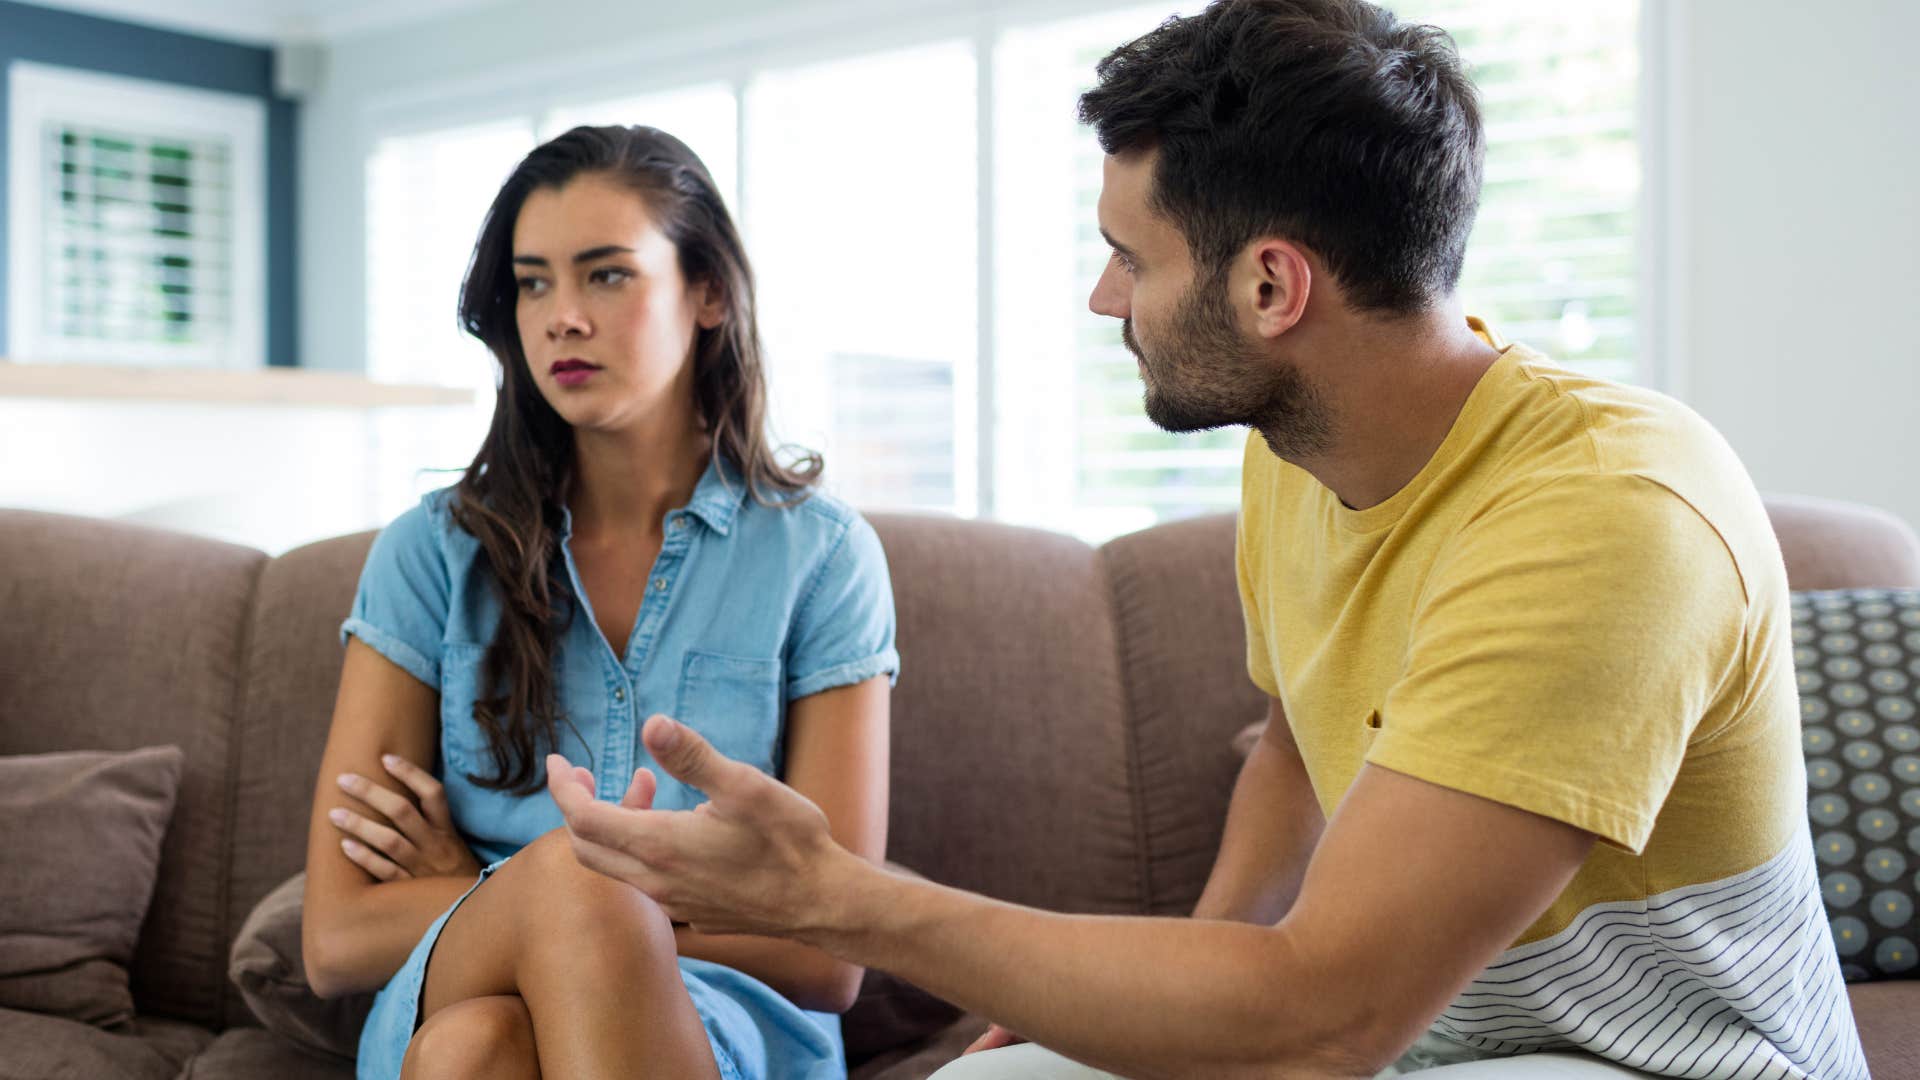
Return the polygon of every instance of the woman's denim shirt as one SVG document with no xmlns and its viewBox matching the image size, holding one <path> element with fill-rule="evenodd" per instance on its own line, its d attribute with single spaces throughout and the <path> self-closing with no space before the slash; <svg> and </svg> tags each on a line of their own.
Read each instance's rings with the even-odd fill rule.
<svg viewBox="0 0 1920 1080">
<path fill-rule="evenodd" d="M 663 542 L 624 652 L 615 657 L 594 619 L 568 543 L 572 518 L 565 516 L 560 547 L 577 607 L 559 635 L 554 655 L 558 751 L 594 772 L 601 799 L 618 800 L 636 768 L 653 764 L 638 735 L 647 716 L 663 712 L 696 729 L 726 755 L 778 776 L 781 768 L 786 708 L 795 699 L 898 671 L 893 600 L 884 554 L 871 525 L 842 503 L 821 493 L 796 503 L 769 506 L 752 499 L 735 471 L 718 463 L 709 466 L 688 505 L 666 515 Z M 545 790 L 524 797 L 474 784 L 468 775 L 493 776 L 493 761 L 472 710 L 501 608 L 478 540 L 451 522 L 452 487 L 430 493 L 380 533 L 372 546 L 342 638 L 352 634 L 440 694 L 440 776 L 456 823 L 483 864 L 502 859 L 563 822 Z M 686 809 L 705 798 L 657 768 L 659 809 Z"/>
</svg>

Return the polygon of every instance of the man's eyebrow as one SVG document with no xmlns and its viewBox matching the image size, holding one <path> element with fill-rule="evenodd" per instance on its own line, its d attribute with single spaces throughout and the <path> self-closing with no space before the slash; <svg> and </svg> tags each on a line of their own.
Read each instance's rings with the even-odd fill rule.
<svg viewBox="0 0 1920 1080">
<path fill-rule="evenodd" d="M 1108 245 L 1114 250 L 1129 259 L 1137 258 L 1136 254 L 1129 248 L 1112 237 L 1103 226 L 1098 231 Z"/>
<path fill-rule="evenodd" d="M 633 253 L 633 248 L 617 245 L 604 245 L 585 250 L 573 256 L 572 262 L 577 265 L 620 253 Z M 535 255 L 516 255 L 512 261 L 515 265 L 523 265 L 545 267 L 550 265 L 546 257 Z"/>
</svg>

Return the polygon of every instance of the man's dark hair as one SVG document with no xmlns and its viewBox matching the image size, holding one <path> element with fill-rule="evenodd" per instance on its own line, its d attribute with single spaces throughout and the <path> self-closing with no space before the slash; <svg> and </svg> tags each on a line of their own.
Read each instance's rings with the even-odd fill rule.
<svg viewBox="0 0 1920 1080">
<path fill-rule="evenodd" d="M 1248 242 L 1265 235 L 1282 235 L 1322 257 L 1355 307 L 1398 314 L 1419 311 L 1455 289 L 1477 206 L 1484 150 L 1478 105 L 1450 37 L 1437 27 L 1399 23 L 1390 12 L 1362 0 L 1219 0 L 1195 16 L 1174 18 L 1112 52 L 1097 64 L 1098 84 L 1079 99 L 1080 120 L 1093 126 L 1105 152 L 1118 156 L 1159 149 L 1149 204 L 1181 230 L 1202 273 L 1219 273 Z"/>
</svg>

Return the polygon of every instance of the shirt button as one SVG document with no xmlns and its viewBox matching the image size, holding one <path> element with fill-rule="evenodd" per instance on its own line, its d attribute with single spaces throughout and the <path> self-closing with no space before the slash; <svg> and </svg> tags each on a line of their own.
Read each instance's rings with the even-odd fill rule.
<svg viewBox="0 0 1920 1080">
<path fill-rule="evenodd" d="M 624 702 L 626 695 L 624 688 L 616 688 L 614 695 L 616 701 Z"/>
<path fill-rule="evenodd" d="M 675 529 L 680 529 L 685 527 L 686 523 L 686 519 L 684 517 L 674 518 L 672 527 Z"/>
<path fill-rule="evenodd" d="M 654 587 L 656 591 L 664 591 L 666 588 L 666 582 L 664 578 L 656 578 L 653 583 Z"/>
</svg>

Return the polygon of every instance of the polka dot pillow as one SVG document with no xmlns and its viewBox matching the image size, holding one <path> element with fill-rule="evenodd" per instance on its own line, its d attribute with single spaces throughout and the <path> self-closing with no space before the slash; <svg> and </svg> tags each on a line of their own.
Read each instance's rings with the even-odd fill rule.
<svg viewBox="0 0 1920 1080">
<path fill-rule="evenodd" d="M 1920 888 L 1920 619 L 1920 590 L 1845 590 L 1792 595 L 1794 656 L 1800 693 L 1809 790 L 1809 810 L 1823 895 L 1847 981 L 1920 976 L 1920 931 L 1915 914 Z"/>
</svg>

